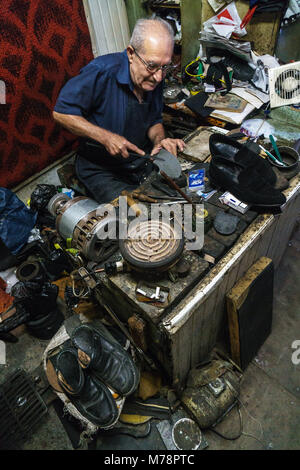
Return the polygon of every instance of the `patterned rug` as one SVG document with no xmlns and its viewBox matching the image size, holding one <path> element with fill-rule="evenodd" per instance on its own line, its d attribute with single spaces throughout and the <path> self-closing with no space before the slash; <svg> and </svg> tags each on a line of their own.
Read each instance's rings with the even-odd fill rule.
<svg viewBox="0 0 300 470">
<path fill-rule="evenodd" d="M 1 0 L 0 7 L 0 186 L 11 188 L 55 161 L 76 147 L 76 138 L 56 124 L 52 118 L 52 111 L 60 90 L 67 80 L 78 73 L 80 69 L 93 58 L 91 43 L 82 0 Z"/>
</svg>

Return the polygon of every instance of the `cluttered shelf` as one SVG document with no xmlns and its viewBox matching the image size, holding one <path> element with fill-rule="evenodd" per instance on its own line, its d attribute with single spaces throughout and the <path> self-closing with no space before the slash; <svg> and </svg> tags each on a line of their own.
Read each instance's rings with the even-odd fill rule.
<svg viewBox="0 0 300 470">
<path fill-rule="evenodd" d="M 160 1 L 158 0 L 153 0 L 152 2 L 151 0 L 150 6 L 152 9 L 156 9 L 165 8 L 171 9 L 175 8 L 180 9 L 180 0 L 169 0 L 171 1 L 165 0 Z"/>
</svg>

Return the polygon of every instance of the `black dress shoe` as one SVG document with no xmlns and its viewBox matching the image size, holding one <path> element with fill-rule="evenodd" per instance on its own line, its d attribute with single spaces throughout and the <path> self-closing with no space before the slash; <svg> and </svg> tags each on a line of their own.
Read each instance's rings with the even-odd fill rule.
<svg viewBox="0 0 300 470">
<path fill-rule="evenodd" d="M 77 349 L 70 347 L 66 347 L 57 355 L 56 360 L 56 372 L 58 381 L 61 387 L 67 394 L 74 395 L 79 395 L 83 388 L 84 384 L 84 376 L 83 371 L 79 364 L 77 360 Z"/>
<path fill-rule="evenodd" d="M 71 401 L 82 415 L 94 424 L 104 428 L 109 427 L 116 423 L 119 417 L 119 412 L 116 403 L 110 390 L 102 382 L 92 375 L 86 375 L 84 385 L 78 397 L 72 397 Z"/>
<path fill-rule="evenodd" d="M 286 202 L 286 198 L 279 190 L 275 189 L 258 173 L 254 167 L 250 168 L 245 167 L 241 164 L 232 161 L 222 156 L 214 156 L 210 162 L 209 171 L 209 175 L 211 184 L 218 188 L 221 188 L 228 191 L 242 201 L 254 206 L 267 207 L 278 207 Z"/>
<path fill-rule="evenodd" d="M 119 414 L 116 403 L 110 391 L 105 385 L 96 378 L 89 375 L 85 375 L 77 360 L 77 349 L 70 347 L 66 347 L 59 353 L 55 359 L 55 365 L 58 382 L 62 388 L 70 398 L 71 402 L 83 416 L 94 424 L 103 427 L 111 426 L 118 420 Z"/>
<path fill-rule="evenodd" d="M 78 361 L 83 369 L 90 368 L 95 376 L 120 395 L 127 396 L 133 393 L 136 389 L 139 383 L 140 377 L 139 371 L 129 354 L 117 342 L 112 340 L 105 327 L 96 327 L 85 324 L 76 328 L 73 332 L 71 338 L 73 344 L 78 350 Z"/>
<path fill-rule="evenodd" d="M 259 155 L 260 149 L 258 145 L 254 142 L 249 142 L 242 144 L 232 138 L 225 135 L 215 133 L 211 135 L 209 142 L 211 157 L 221 156 L 230 161 L 238 164 L 250 170 L 255 169 L 257 173 L 271 185 L 275 185 L 276 181 L 276 176 L 269 162 Z"/>
</svg>

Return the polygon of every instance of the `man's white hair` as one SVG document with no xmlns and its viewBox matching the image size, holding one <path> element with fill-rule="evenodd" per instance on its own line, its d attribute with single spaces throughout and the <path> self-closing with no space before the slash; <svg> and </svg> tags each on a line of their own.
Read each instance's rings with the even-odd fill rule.
<svg viewBox="0 0 300 470">
<path fill-rule="evenodd" d="M 169 37 L 171 42 L 174 43 L 174 34 L 172 26 L 166 21 L 158 17 L 152 19 L 139 19 L 136 23 L 129 44 L 133 47 L 138 51 L 142 51 L 143 49 L 144 41 L 147 36 L 155 27 L 159 27 L 166 32 Z"/>
</svg>

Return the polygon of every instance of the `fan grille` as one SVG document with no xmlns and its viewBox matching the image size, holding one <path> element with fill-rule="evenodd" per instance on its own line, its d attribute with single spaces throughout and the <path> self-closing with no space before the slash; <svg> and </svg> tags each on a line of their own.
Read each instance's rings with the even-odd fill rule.
<svg viewBox="0 0 300 470">
<path fill-rule="evenodd" d="M 300 102 L 300 62 L 290 64 L 269 70 L 270 103 L 271 108 L 293 104 Z"/>
</svg>

